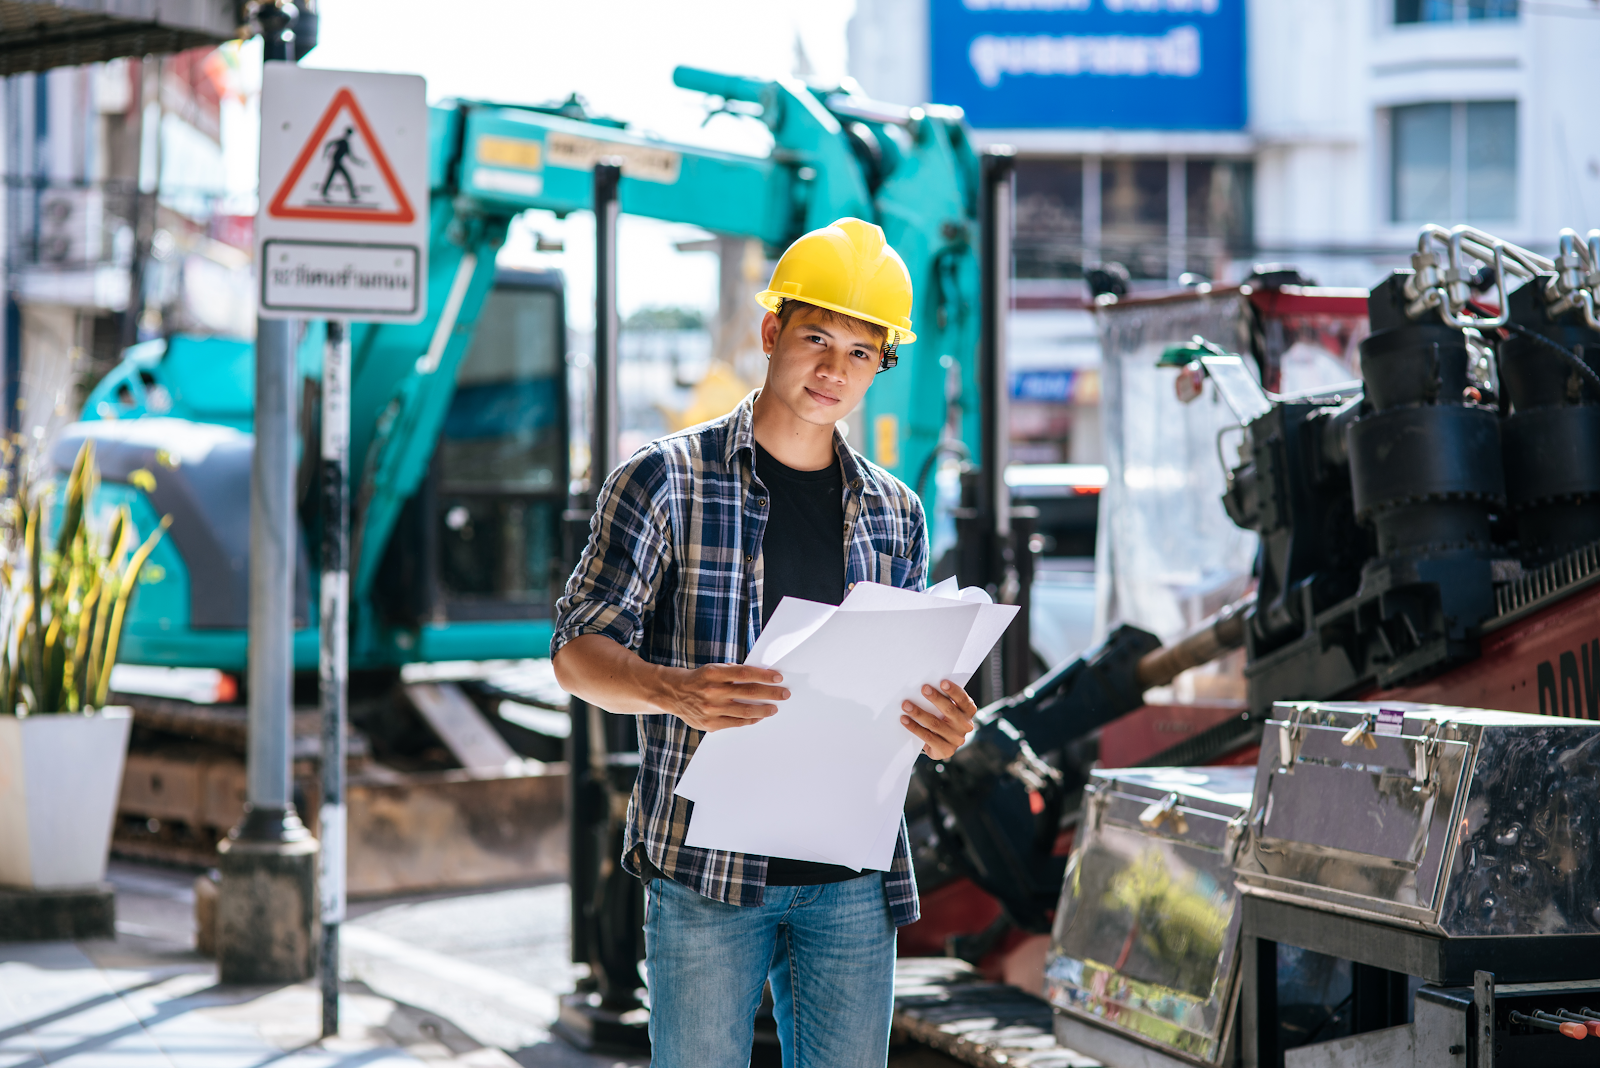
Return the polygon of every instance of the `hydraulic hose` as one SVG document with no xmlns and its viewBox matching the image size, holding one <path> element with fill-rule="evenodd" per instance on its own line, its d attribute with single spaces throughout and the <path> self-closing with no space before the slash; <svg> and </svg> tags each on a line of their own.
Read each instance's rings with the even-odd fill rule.
<svg viewBox="0 0 1600 1068">
<path fill-rule="evenodd" d="M 1245 615 L 1254 602 L 1253 595 L 1228 606 L 1173 645 L 1162 648 L 1154 635 L 1127 624 L 1119 627 L 1098 647 L 1046 674 L 1025 690 L 987 706 L 978 714 L 978 728 L 950 760 L 920 760 L 918 776 L 932 805 L 936 833 L 930 844 L 949 869 L 965 874 L 1000 901 L 1010 919 L 1027 930 L 1048 931 L 1059 894 L 1065 859 L 1054 854 L 1062 797 L 1073 782 L 1062 783 L 1065 765 L 1041 760 L 1141 706 L 1145 689 L 1167 682 L 1182 670 L 1201 664 L 1243 643 Z M 1231 733 L 1219 753 L 1243 741 L 1236 722 L 1218 726 Z M 1196 764 L 1216 754 L 1200 754 Z"/>
<path fill-rule="evenodd" d="M 1255 594 L 1251 594 L 1225 607 L 1204 621 L 1188 634 L 1172 644 L 1157 649 L 1141 657 L 1137 666 L 1138 683 L 1143 690 L 1165 684 L 1184 671 L 1211 661 L 1244 644 L 1246 615 L 1256 602 Z"/>
</svg>

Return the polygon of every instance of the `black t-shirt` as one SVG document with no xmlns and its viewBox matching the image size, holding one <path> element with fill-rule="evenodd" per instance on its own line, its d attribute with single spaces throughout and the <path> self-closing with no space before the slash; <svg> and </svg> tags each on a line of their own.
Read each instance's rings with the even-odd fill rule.
<svg viewBox="0 0 1600 1068">
<path fill-rule="evenodd" d="M 755 472 L 767 493 L 767 520 L 763 536 L 763 581 L 762 620 L 765 625 L 785 595 L 837 606 L 845 596 L 846 574 L 843 539 L 844 510 L 842 472 L 837 462 L 819 471 L 797 471 L 779 463 L 757 443 Z M 849 867 L 781 858 L 769 858 L 767 884 L 775 886 L 815 885 L 856 878 L 861 874 Z"/>
</svg>

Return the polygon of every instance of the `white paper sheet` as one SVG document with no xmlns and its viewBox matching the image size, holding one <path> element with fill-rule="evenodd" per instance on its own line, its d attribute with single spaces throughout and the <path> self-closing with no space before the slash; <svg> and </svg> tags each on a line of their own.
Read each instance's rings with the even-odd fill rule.
<svg viewBox="0 0 1600 1068">
<path fill-rule="evenodd" d="M 733 849 L 707 837 L 712 830 L 741 828 L 774 836 L 774 848 L 754 850 L 742 833 L 740 851 L 789 856 L 794 846 L 861 868 L 887 812 L 904 804 L 903 779 L 922 743 L 899 723 L 901 700 L 915 697 L 924 683 L 936 684 L 954 661 L 976 616 L 977 606 L 958 606 L 933 612 L 837 612 L 775 664 L 791 694 L 775 716 L 752 725 L 715 732 L 703 739 L 676 792 L 698 803 L 686 844 Z M 710 820 L 699 815 L 702 804 L 714 809 Z"/>
<path fill-rule="evenodd" d="M 875 840 L 860 870 L 888 871 L 891 867 L 893 862 L 893 854 L 903 814 L 894 813 L 879 830 Z"/>
<path fill-rule="evenodd" d="M 977 604 L 989 607 L 981 612 L 953 668 L 952 679 L 957 671 L 968 676 L 976 672 L 1018 611 L 1015 606 L 994 605 L 986 591 L 974 586 L 958 590 L 952 577 L 921 593 L 875 583 L 858 583 L 839 607 L 840 611 L 865 610 L 879 611 L 902 610 L 926 610 L 931 607 L 954 607 L 961 604 Z"/>
<path fill-rule="evenodd" d="M 764 628 L 746 659 L 745 664 L 769 668 L 807 638 L 828 620 L 837 609 L 833 606 L 791 597 L 784 597 Z"/>
<path fill-rule="evenodd" d="M 963 683 L 973 670 L 964 665 L 976 643 L 978 664 L 1018 609 L 987 604 L 987 595 L 965 600 L 951 579 L 924 594 L 871 583 L 858 583 L 839 608 L 785 597 L 746 660 L 781 671 L 792 696 L 779 704 L 779 714 L 752 725 L 707 734 L 675 790 L 695 804 L 686 845 L 879 869 L 890 867 L 909 778 L 922 743 L 899 722 L 901 700 L 910 698 L 927 707 L 919 688 L 946 678 Z"/>
</svg>

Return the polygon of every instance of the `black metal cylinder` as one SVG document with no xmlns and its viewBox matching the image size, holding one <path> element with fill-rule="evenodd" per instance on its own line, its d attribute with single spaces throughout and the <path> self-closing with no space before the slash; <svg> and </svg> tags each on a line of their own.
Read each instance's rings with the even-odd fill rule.
<svg viewBox="0 0 1600 1068">
<path fill-rule="evenodd" d="M 1440 323 L 1422 323 L 1374 333 L 1360 343 L 1360 360 L 1366 399 L 1372 408 L 1381 411 L 1400 406 L 1419 404 L 1461 405 L 1467 385 L 1468 352 L 1463 334 Z"/>
<path fill-rule="evenodd" d="M 1545 300 L 1546 279 L 1540 278 L 1513 293 L 1510 301 L 1511 321 L 1549 341 L 1514 332 L 1498 347 L 1501 387 L 1512 412 L 1502 424 L 1502 445 L 1510 506 L 1515 518 L 1519 554 L 1525 566 L 1537 566 L 1600 538 L 1600 402 L 1578 371 L 1552 345 L 1577 354 L 1592 367 L 1600 367 L 1600 335 L 1588 329 L 1577 309 L 1552 318 Z"/>
<path fill-rule="evenodd" d="M 1585 392 L 1571 363 L 1540 339 L 1513 330 L 1498 347 L 1501 386 L 1514 410 L 1518 412 L 1596 402 L 1594 395 Z M 1580 351 L 1589 365 L 1600 369 L 1600 335 L 1587 328 L 1578 309 L 1551 318 L 1545 296 L 1547 275 L 1525 285 L 1512 294 L 1509 303 L 1511 321 L 1569 352 Z"/>
<path fill-rule="evenodd" d="M 1396 552 L 1410 544 L 1384 545 L 1384 530 L 1388 513 L 1403 512 L 1445 504 L 1466 504 L 1478 511 L 1478 518 L 1468 525 L 1473 529 L 1483 526 L 1483 539 L 1488 539 L 1488 505 L 1499 505 L 1506 499 L 1506 478 L 1502 475 L 1498 420 L 1492 410 L 1447 404 L 1419 404 L 1413 408 L 1391 408 L 1354 421 L 1349 431 L 1350 473 L 1357 518 L 1378 525 L 1379 553 Z M 1446 540 L 1472 540 L 1463 528 L 1460 537 L 1447 536 Z M 1460 508 L 1450 508 L 1451 515 L 1458 515 Z"/>
<path fill-rule="evenodd" d="M 1431 608 L 1419 609 L 1411 625 L 1442 629 L 1437 636 L 1459 642 L 1493 611 L 1491 516 L 1504 507 L 1505 489 L 1497 412 L 1478 404 L 1468 375 L 1470 355 L 1464 335 L 1432 316 L 1416 322 L 1406 315 L 1405 285 L 1410 272 L 1397 272 L 1372 292 L 1368 308 L 1376 332 L 1361 343 L 1361 368 L 1366 387 L 1362 414 L 1350 425 L 1346 440 L 1355 513 L 1377 533 L 1377 555 L 1362 568 L 1362 590 L 1397 594 L 1410 588 Z"/>
<path fill-rule="evenodd" d="M 1600 405 L 1535 409 L 1515 414 L 1505 420 L 1501 429 L 1508 501 L 1514 509 L 1523 509 L 1543 503 L 1595 497 L 1600 491 Z"/>
<path fill-rule="evenodd" d="M 1361 360 L 1367 399 L 1373 409 L 1351 424 L 1347 437 L 1355 513 L 1375 528 L 1382 558 L 1404 553 L 1449 554 L 1487 550 L 1491 544 L 1488 515 L 1506 499 L 1497 419 L 1493 410 L 1464 404 L 1468 353 L 1460 332 L 1432 323 L 1407 325 L 1375 334 L 1361 344 Z"/>
</svg>

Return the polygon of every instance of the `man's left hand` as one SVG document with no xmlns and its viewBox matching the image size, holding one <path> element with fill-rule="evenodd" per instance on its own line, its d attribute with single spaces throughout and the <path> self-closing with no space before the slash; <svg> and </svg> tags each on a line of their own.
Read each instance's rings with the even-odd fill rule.
<svg viewBox="0 0 1600 1068">
<path fill-rule="evenodd" d="M 923 753 L 936 761 L 950 758 L 974 728 L 973 718 L 978 709 L 965 689 L 946 679 L 938 689 L 928 685 L 922 686 L 922 697 L 932 708 L 932 712 L 909 700 L 903 701 L 901 723 L 912 733 L 923 740 Z"/>
</svg>

